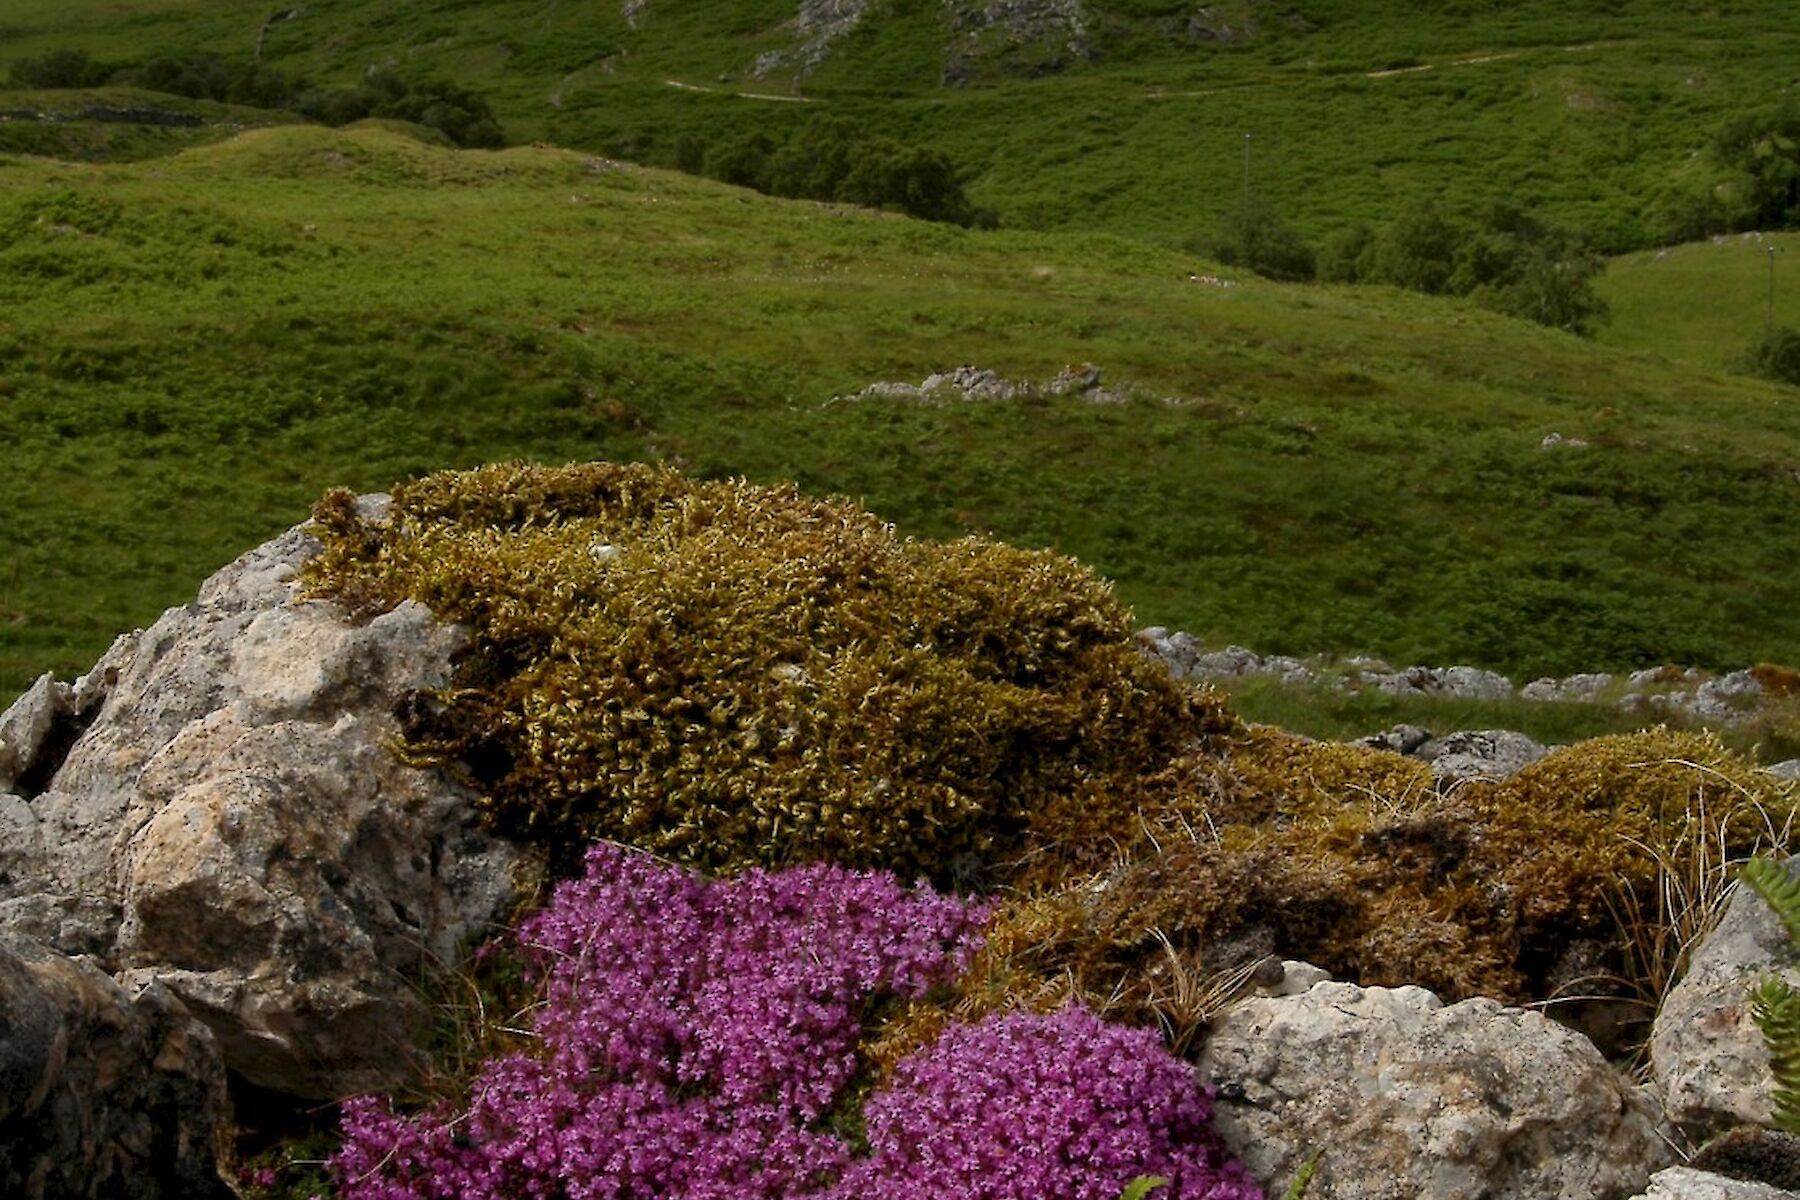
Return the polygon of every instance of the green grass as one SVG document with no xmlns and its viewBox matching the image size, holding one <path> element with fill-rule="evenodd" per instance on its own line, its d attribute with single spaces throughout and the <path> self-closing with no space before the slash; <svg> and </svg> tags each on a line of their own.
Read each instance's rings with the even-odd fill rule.
<svg viewBox="0 0 1800 1200">
<path fill-rule="evenodd" d="M 971 171 L 971 197 L 1019 228 L 1105 230 L 1173 242 L 1211 223 L 1241 197 L 1241 133 L 1253 130 L 1253 189 L 1315 236 L 1356 218 L 1381 220 L 1403 203 L 1431 197 L 1465 210 L 1502 194 L 1585 230 L 1615 251 L 1653 244 L 1662 227 L 1662 196 L 1702 170 L 1696 155 L 1726 119 L 1792 92 L 1800 32 L 1779 0 L 1744 0 L 1728 5 L 1622 0 L 1578 6 L 1531 0 L 1423 4 L 1412 0 L 1298 0 L 1290 6 L 1211 5 L 1218 18 L 1242 30 L 1241 14 L 1259 13 L 1257 32 L 1228 44 L 1188 41 L 1180 5 L 1101 0 L 1088 4 L 1091 59 L 1040 75 L 1056 47 L 996 48 L 970 66 L 968 86 L 941 87 L 951 37 L 933 0 L 890 0 L 810 77 L 750 75 L 758 54 L 790 46 L 793 0 L 648 0 L 639 29 L 628 28 L 616 4 L 547 4 L 540 0 L 317 0 L 268 31 L 266 61 L 321 82 L 352 83 L 373 63 L 450 76 L 488 93 L 512 134 L 668 163 L 682 134 L 716 140 L 763 127 L 781 134 L 822 107 L 950 152 Z M 71 46 L 113 63 L 202 50 L 248 59 L 268 12 L 227 0 L 13 0 L 0 41 L 0 63 Z M 739 91 L 805 95 L 815 106 L 739 98 Z"/>
<path fill-rule="evenodd" d="M 1775 323 L 1800 328 L 1800 234 L 1765 235 L 1731 235 L 1716 240 L 1630 254 L 1615 260 L 1597 287 L 1611 308 L 1611 319 L 1598 333 L 1602 342 L 1716 370 L 1734 369 L 1754 339 L 1763 333 L 1769 310 L 1769 247 L 1775 247 Z"/>
<path fill-rule="evenodd" d="M 1073 553 L 1113 578 L 1141 619 L 1278 652 L 1367 651 L 1406 661 L 1479 663 L 1520 675 L 1676 661 L 1722 666 L 1789 657 L 1800 638 L 1800 580 L 1791 569 L 1800 426 L 1794 391 L 1584 342 L 1465 306 L 1374 289 L 1199 286 L 1187 257 L 1105 235 L 983 234 L 829 206 L 784 202 L 557 150 L 453 153 L 384 128 L 335 132 L 302 126 L 262 130 L 151 163 L 89 166 L 0 157 L 0 582 L 0 694 L 44 670 L 79 671 L 114 634 L 190 597 L 202 575 L 297 518 L 326 485 L 378 488 L 411 473 L 502 458 L 656 457 L 862 499 L 910 532 L 945 537 L 976 530 Z M 1086 360 L 1141 397 L 1116 408 L 1061 398 L 964 407 L 832 400 L 877 379 L 911 379 L 964 361 L 1039 380 Z M 1587 450 L 1541 451 L 1549 431 L 1588 439 Z"/>
</svg>

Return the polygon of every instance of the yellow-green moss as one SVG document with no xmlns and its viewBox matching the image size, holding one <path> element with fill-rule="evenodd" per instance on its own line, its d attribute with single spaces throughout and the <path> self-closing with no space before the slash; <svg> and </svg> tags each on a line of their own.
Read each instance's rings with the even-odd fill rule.
<svg viewBox="0 0 1800 1200">
<path fill-rule="evenodd" d="M 1228 724 L 1220 704 L 1184 690 L 1135 648 L 1129 617 L 1105 583 L 1070 559 L 972 538 L 945 544 L 905 539 L 860 507 L 738 481 L 693 481 L 667 468 L 594 464 L 561 468 L 509 465 L 432 476 L 397 490 L 389 521 L 364 522 L 343 494 L 327 497 L 314 514 L 325 548 L 309 575 L 314 589 L 367 612 L 413 597 L 476 634 L 454 690 L 415 710 L 408 732 L 413 753 L 468 769 L 502 827 L 568 844 L 607 836 L 710 869 L 826 858 L 940 878 L 1013 846 L 1030 813 L 1053 796 L 1096 778 L 1152 771 L 1199 731 Z"/>
</svg>

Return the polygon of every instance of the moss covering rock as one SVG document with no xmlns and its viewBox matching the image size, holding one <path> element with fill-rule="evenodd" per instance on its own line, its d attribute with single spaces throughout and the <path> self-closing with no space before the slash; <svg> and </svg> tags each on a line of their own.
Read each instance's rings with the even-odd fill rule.
<svg viewBox="0 0 1800 1200">
<path fill-rule="evenodd" d="M 945 544 L 908 539 L 856 505 L 743 482 L 692 480 L 669 468 L 601 463 L 555 468 L 512 464 L 430 476 L 399 488 L 384 519 L 361 516 L 346 492 L 326 496 L 314 513 L 324 552 L 311 567 L 311 588 L 363 612 L 380 612 L 410 597 L 473 630 L 475 648 L 460 661 L 455 686 L 413 705 L 406 731 L 411 754 L 465 769 L 501 828 L 574 848 L 604 836 L 712 870 L 826 859 L 944 880 L 969 874 L 1017 846 L 1034 810 L 1099 778 L 1131 778 L 1155 770 L 1194 739 L 1233 724 L 1216 698 L 1180 686 L 1135 647 L 1129 615 L 1103 581 L 1070 559 L 971 538 Z"/>
<path fill-rule="evenodd" d="M 1303 959 L 1364 985 L 1422 985 L 1451 1000 L 1483 995 L 1514 1003 L 1554 1000 L 1553 1014 L 1575 1020 L 1613 1050 L 1629 1050 L 1647 1034 L 1647 1020 L 1730 877 L 1725 865 L 1786 841 L 1798 791 L 1730 753 L 1712 736 L 1656 730 L 1583 742 L 1552 754 L 1503 781 L 1438 785 L 1425 765 L 1390 754 L 1251 728 L 1200 746 L 1124 788 L 1095 788 L 1038 810 L 1032 846 L 976 960 L 953 994 L 896 1014 L 878 1045 L 877 1058 L 889 1062 L 952 1017 L 965 1021 L 1007 1008 L 1051 1009 L 1073 995 L 1116 1018 L 1160 1026 L 1176 1047 L 1197 1044 L 1211 1015 L 1248 984 L 1265 956 Z"/>
</svg>

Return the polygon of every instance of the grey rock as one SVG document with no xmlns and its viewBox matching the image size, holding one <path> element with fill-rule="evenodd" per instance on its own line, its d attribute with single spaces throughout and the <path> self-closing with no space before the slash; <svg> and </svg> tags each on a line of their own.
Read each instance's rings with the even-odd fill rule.
<svg viewBox="0 0 1800 1200">
<path fill-rule="evenodd" d="M 1424 743 L 1413 752 L 1413 756 L 1429 762 L 1435 779 L 1452 782 L 1473 779 L 1498 779 L 1507 777 L 1547 754 L 1547 748 L 1522 733 L 1505 730 L 1459 731 Z"/>
<path fill-rule="evenodd" d="M 1613 685 L 1615 677 L 1606 673 L 1584 673 L 1572 675 L 1564 679 L 1544 678 L 1532 681 L 1521 688 L 1519 694 L 1522 699 L 1538 701 L 1591 701 Z"/>
<path fill-rule="evenodd" d="M 1793 780 L 1800 780 L 1800 758 L 1792 758 L 1775 763 L 1763 768 L 1767 773 L 1780 779 Z"/>
<path fill-rule="evenodd" d="M 1277 1195 L 1317 1151 L 1323 1151 L 1309 1194 L 1339 1200 L 1575 1200 L 1615 1200 L 1640 1191 L 1669 1155 L 1647 1099 L 1618 1075 L 1588 1040 L 1540 1015 L 1476 998 L 1447 1007 L 1423 988 L 1362 988 L 1349 983 L 1319 982 L 1300 995 L 1242 1000 L 1219 1018 L 1198 1064 L 1203 1077 L 1219 1088 L 1215 1123 L 1227 1146 Z"/>
<path fill-rule="evenodd" d="M 1494 672 L 1467 666 L 1454 666 L 1438 671 L 1434 689 L 1437 693 L 1450 697 L 1470 699 L 1502 699 L 1510 697 L 1514 690 L 1512 682 L 1506 677 Z"/>
<path fill-rule="evenodd" d="M 1262 666 L 1262 660 L 1252 651 L 1240 646 L 1232 645 L 1220 650 L 1196 655 L 1191 670 L 1194 675 L 1205 677 L 1238 677 L 1258 672 Z"/>
<path fill-rule="evenodd" d="M 1671 1167 L 1652 1175 L 1648 1188 L 1632 1200 L 1793 1200 L 1796 1193 L 1760 1183 L 1738 1180 L 1686 1167 Z"/>
<path fill-rule="evenodd" d="M 1059 395 L 1077 394 L 1091 391 L 1099 388 L 1101 380 L 1100 367 L 1090 363 L 1068 365 L 1054 377 L 1049 387 L 1052 394 Z"/>
<path fill-rule="evenodd" d="M 392 1087 L 405 1079 L 428 1015 L 412 983 L 426 963 L 449 962 L 507 908 L 516 883 L 537 869 L 530 856 L 480 830 L 473 793 L 437 772 L 407 767 L 389 749 L 400 733 L 393 712 L 409 695 L 448 683 L 450 658 L 466 638 L 413 602 L 359 625 L 332 604 L 298 599 L 292 580 L 318 543 L 296 528 L 243 556 L 202 585 L 196 603 L 169 611 L 141 636 L 118 643 L 87 678 L 98 709 L 40 795 L 0 804 L 0 830 L 19 834 L 0 854 L 0 928 L 31 933 L 64 952 L 94 954 L 111 970 L 147 970 L 211 1027 L 230 1067 L 260 1086 L 299 1096 L 326 1098 Z"/>
<path fill-rule="evenodd" d="M 1303 994 L 1319 983 L 1331 980 L 1330 972 L 1307 962 L 1296 960 L 1286 960 L 1281 963 L 1282 971 L 1280 980 L 1269 984 L 1261 989 L 1262 994 L 1272 997 L 1294 996 Z"/>
<path fill-rule="evenodd" d="M 37 765 L 57 725 L 73 711 L 73 690 L 46 674 L 37 679 L 0 717 L 0 791 L 17 791 Z"/>
<path fill-rule="evenodd" d="M 217 1174 L 217 1151 L 228 1113 L 224 1069 L 211 1035 L 167 988 L 152 978 L 134 977 L 118 982 L 90 964 L 59 955 L 28 939 L 0 934 L 0 1194 L 18 1199 L 230 1200 L 234 1193 Z"/>
<path fill-rule="evenodd" d="M 1429 730 L 1421 726 L 1406 724 L 1399 724 L 1386 731 L 1357 739 L 1354 744 L 1365 747 L 1409 756 L 1430 741 L 1432 736 Z"/>
<path fill-rule="evenodd" d="M 1748 990 L 1765 975 L 1780 974 L 1792 985 L 1800 986 L 1794 948 L 1775 914 L 1756 892 L 1736 884 L 1721 920 L 1692 953 L 1685 976 L 1667 994 L 1653 1024 L 1650 1046 L 1653 1074 L 1670 1121 L 1697 1138 L 1741 1124 L 1770 1124 L 1773 1118 L 1772 1079 L 1767 1051 L 1749 1009 Z M 1790 872 L 1800 866 L 1800 858 L 1787 860 Z"/>
</svg>

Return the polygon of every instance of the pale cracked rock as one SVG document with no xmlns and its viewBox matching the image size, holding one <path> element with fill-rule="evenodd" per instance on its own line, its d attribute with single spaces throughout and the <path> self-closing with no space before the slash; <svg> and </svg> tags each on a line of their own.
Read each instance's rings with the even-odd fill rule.
<svg viewBox="0 0 1800 1200">
<path fill-rule="evenodd" d="M 1657 1173 L 1651 1180 L 1648 1189 L 1632 1200 L 1795 1200 L 1796 1193 L 1761 1183 L 1739 1180 L 1685 1167 L 1672 1167 Z"/>
<path fill-rule="evenodd" d="M 70 706 L 84 724 L 38 794 L 0 795 L 0 929 L 35 936 L 63 952 L 92 954 L 109 969 L 144 971 L 180 998 L 215 1034 L 228 1066 L 261 1087 L 324 1099 L 392 1087 L 406 1077 L 428 1015 L 415 984 L 423 964 L 454 961 L 463 946 L 487 934 L 537 867 L 533 857 L 479 827 L 473 793 L 438 772 L 405 766 L 390 750 L 400 733 L 394 712 L 416 692 L 444 686 L 464 635 L 413 602 L 359 625 L 330 603 L 298 599 L 293 576 L 319 546 L 298 528 L 246 554 L 206 582 L 192 605 L 170 610 L 144 633 L 122 639 L 72 690 Z"/>
<path fill-rule="evenodd" d="M 1219 1018 L 1200 1061 L 1202 1076 L 1219 1088 L 1215 1122 L 1228 1147 L 1279 1195 L 1312 1156 L 1320 1155 L 1310 1195 L 1348 1200 L 1612 1200 L 1638 1192 L 1669 1156 L 1646 1099 L 1617 1074 L 1588 1040 L 1540 1015 L 1479 998 L 1445 1007 L 1432 993 L 1416 987 L 1365 989 L 1349 983 L 1319 982 L 1297 996 L 1245 999 Z"/>
<path fill-rule="evenodd" d="M 1737 884 L 1722 919 L 1691 954 L 1686 974 L 1666 996 L 1654 1022 L 1650 1046 L 1652 1069 L 1670 1120 L 1697 1138 L 1740 1124 L 1768 1125 L 1773 1119 L 1772 1080 L 1766 1047 L 1750 1012 L 1748 992 L 1766 974 L 1779 973 L 1793 986 L 1800 986 L 1800 972 L 1795 951 L 1775 914 L 1756 892 Z M 1800 866 L 1800 858 L 1787 860 L 1790 872 Z"/>
</svg>

